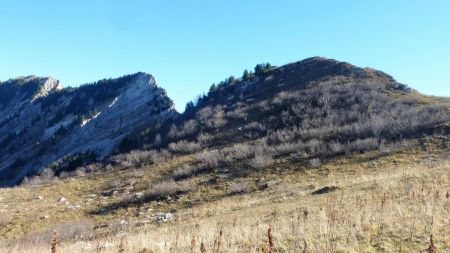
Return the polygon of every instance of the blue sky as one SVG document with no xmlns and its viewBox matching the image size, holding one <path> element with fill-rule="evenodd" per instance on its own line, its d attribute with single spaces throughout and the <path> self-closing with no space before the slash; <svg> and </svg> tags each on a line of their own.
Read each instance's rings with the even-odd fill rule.
<svg viewBox="0 0 450 253">
<path fill-rule="evenodd" d="M 160 85 L 167 89 L 169 96 L 174 99 L 178 109 L 182 110 L 186 102 L 207 91 L 210 85 L 230 75 L 240 76 L 245 68 L 251 69 L 258 63 L 269 62 L 276 66 L 312 56 L 322 56 L 350 62 L 359 66 L 370 66 L 384 71 L 392 75 L 398 80 L 426 94 L 450 97 L 450 1 L 384 0 L 370 1 L 328 0 L 303 1 L 235 0 L 152 1 L 94 0 L 60 1 L 40 0 L 2 0 L 0 4 L 0 80 L 26 75 L 52 76 L 61 80 L 65 86 L 74 86 L 108 77 L 115 77 L 143 70 L 155 75 Z"/>
</svg>

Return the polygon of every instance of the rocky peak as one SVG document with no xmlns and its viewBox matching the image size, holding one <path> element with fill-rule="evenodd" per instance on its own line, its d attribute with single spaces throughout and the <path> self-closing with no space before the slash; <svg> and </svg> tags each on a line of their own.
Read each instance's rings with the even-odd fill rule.
<svg viewBox="0 0 450 253">
<path fill-rule="evenodd" d="M 27 100 L 31 100 L 35 99 L 39 97 L 45 96 L 52 92 L 59 90 L 62 88 L 60 81 L 51 77 L 39 77 L 32 75 L 11 79 L 0 84 L 0 90 L 3 94 L 7 94 L 8 98 L 3 99 L 3 105 L 6 105 L 5 101 Z"/>
<path fill-rule="evenodd" d="M 35 94 L 34 99 L 48 95 L 49 93 L 57 91 L 62 89 L 63 88 L 59 80 L 55 79 L 51 77 L 47 77 L 45 78 L 41 78 L 40 81 L 42 83 L 40 86 L 40 88 L 36 95 Z"/>
<path fill-rule="evenodd" d="M 173 101 L 167 96 L 166 91 L 158 86 L 154 77 L 147 73 L 140 72 L 112 79 L 107 79 L 73 88 L 63 89 L 59 81 L 52 78 L 41 78 L 34 76 L 20 77 L 0 84 L 0 113 L 0 128 L 0 186 L 13 184 L 51 164 L 64 158 L 76 156 L 80 154 L 93 154 L 92 157 L 104 157 L 112 153 L 122 138 L 129 133 L 165 119 L 177 113 L 173 108 Z M 6 97 L 3 101 L 1 96 Z"/>
</svg>

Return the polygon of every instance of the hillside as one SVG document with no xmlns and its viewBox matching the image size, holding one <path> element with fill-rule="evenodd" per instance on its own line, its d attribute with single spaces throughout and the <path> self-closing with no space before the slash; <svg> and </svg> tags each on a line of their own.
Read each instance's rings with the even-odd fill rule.
<svg viewBox="0 0 450 253">
<path fill-rule="evenodd" d="M 0 252 L 49 252 L 53 230 L 58 232 L 58 249 L 63 252 L 424 252 L 430 245 L 430 235 L 434 236 L 434 243 L 440 252 L 450 251 L 450 225 L 448 215 L 450 208 L 450 138 L 450 99 L 425 96 L 398 82 L 386 73 L 320 57 L 315 57 L 278 67 L 263 64 L 239 78 L 230 77 L 212 86 L 209 92 L 194 103 L 189 103 L 184 114 L 175 114 L 153 121 L 143 114 L 140 122 L 116 138 L 118 147 L 108 151 L 114 153 L 81 166 L 68 166 L 63 162 L 42 170 L 18 187 L 0 189 Z M 117 122 L 98 121 L 98 126 L 114 127 Z"/>
</svg>

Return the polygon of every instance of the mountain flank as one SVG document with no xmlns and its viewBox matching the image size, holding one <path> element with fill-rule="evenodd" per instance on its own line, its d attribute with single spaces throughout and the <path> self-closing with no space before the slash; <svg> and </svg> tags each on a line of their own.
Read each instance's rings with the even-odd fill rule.
<svg viewBox="0 0 450 253">
<path fill-rule="evenodd" d="M 212 85 L 207 93 L 187 104 L 185 113 L 176 112 L 170 99 L 149 74 L 139 73 L 115 79 L 103 80 L 76 88 L 63 88 L 55 79 L 30 77 L 14 79 L 0 84 L 0 90 L 10 93 L 2 99 L 0 160 L 2 185 L 17 185 L 0 189 L 0 251 L 37 253 L 51 250 L 48 242 L 57 237 L 55 248 L 62 252 L 367 252 L 421 252 L 428 248 L 449 252 L 450 168 L 450 98 L 423 95 L 383 72 L 321 57 L 314 57 L 277 67 L 266 63 L 257 65 L 253 71 L 246 70 L 241 77 L 231 77 Z"/>
<path fill-rule="evenodd" d="M 107 79 L 75 88 L 63 88 L 59 81 L 52 78 L 40 78 L 32 76 L 13 79 L 0 84 L 0 144 L 0 186 L 6 186 L 16 184 L 26 176 L 33 175 L 53 163 L 71 163 L 80 165 L 100 159 L 112 153 L 117 143 L 128 133 L 150 122 L 159 121 L 176 113 L 173 107 L 173 103 L 167 96 L 165 91 L 157 86 L 154 77 L 145 73 L 137 73 L 115 79 Z"/>
</svg>

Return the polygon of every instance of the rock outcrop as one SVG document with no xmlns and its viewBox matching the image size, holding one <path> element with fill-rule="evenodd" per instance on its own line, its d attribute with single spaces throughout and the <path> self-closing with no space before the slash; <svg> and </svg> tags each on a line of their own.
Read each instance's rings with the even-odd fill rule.
<svg viewBox="0 0 450 253">
<path fill-rule="evenodd" d="M 138 73 L 115 79 L 101 80 L 96 83 L 84 85 L 77 88 L 63 88 L 58 80 L 51 78 L 43 78 L 32 76 L 16 78 L 0 83 L 0 186 L 6 186 L 18 183 L 26 176 L 35 174 L 53 162 L 69 157 L 87 153 L 91 156 L 98 158 L 104 157 L 112 153 L 117 145 L 124 136 L 152 122 L 159 122 L 176 114 L 172 101 L 166 94 L 165 90 L 157 86 L 155 79 L 152 75 L 144 73 Z"/>
</svg>

